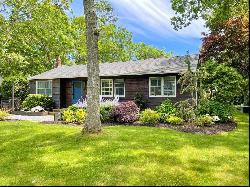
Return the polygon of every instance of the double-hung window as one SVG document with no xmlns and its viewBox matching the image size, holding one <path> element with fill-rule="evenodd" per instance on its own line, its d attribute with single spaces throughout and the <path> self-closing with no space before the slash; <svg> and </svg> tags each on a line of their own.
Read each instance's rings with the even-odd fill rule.
<svg viewBox="0 0 250 187">
<path fill-rule="evenodd" d="M 125 88 L 124 79 L 101 79 L 101 96 L 104 97 L 111 97 L 116 96 L 121 97 L 125 97 Z"/>
<path fill-rule="evenodd" d="M 162 78 L 164 79 L 163 88 L 163 94 L 164 96 L 168 96 L 172 97 L 176 95 L 176 77 L 174 76 L 170 76 Z"/>
<path fill-rule="evenodd" d="M 115 79 L 114 82 L 114 95 L 120 97 L 125 97 L 125 88 L 124 79 Z"/>
<path fill-rule="evenodd" d="M 111 79 L 101 79 L 101 95 L 105 97 L 112 97 L 113 95 L 113 80 Z"/>
<path fill-rule="evenodd" d="M 51 97 L 52 95 L 52 80 L 45 80 L 41 81 L 36 81 L 36 93 L 39 94 L 47 95 Z"/>
<path fill-rule="evenodd" d="M 149 80 L 149 92 L 150 97 L 176 97 L 176 77 L 174 76 L 168 76 L 164 77 L 150 77 Z"/>
<path fill-rule="evenodd" d="M 160 77 L 156 77 L 154 78 L 150 78 L 150 96 L 158 96 L 162 95 L 161 92 L 162 82 L 162 78 Z"/>
</svg>

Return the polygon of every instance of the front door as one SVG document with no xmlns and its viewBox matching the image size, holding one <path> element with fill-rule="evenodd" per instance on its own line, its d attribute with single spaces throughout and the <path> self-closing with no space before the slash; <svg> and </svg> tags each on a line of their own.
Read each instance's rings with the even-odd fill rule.
<svg viewBox="0 0 250 187">
<path fill-rule="evenodd" d="M 72 104 L 73 104 L 77 103 L 80 98 L 81 100 L 81 98 L 83 95 L 83 82 L 81 81 L 74 81 L 76 80 L 72 81 L 72 93 L 73 91 Z"/>
</svg>

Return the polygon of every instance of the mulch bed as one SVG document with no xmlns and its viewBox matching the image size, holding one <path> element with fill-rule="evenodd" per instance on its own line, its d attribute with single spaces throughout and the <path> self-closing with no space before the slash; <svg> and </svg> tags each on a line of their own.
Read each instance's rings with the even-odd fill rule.
<svg viewBox="0 0 250 187">
<path fill-rule="evenodd" d="M 237 124 L 233 122 L 229 122 L 227 123 L 215 123 L 214 125 L 210 126 L 206 126 L 202 127 L 194 125 L 195 124 L 186 123 L 182 125 L 178 125 L 164 124 L 159 124 L 158 127 L 164 127 L 176 130 L 183 132 L 193 133 L 198 134 L 206 134 L 210 135 L 215 134 L 219 134 L 224 132 L 228 132 L 233 130 L 237 128 Z"/>
<path fill-rule="evenodd" d="M 162 123 L 155 126 L 157 128 L 168 128 L 183 132 L 198 134 L 208 134 L 206 135 L 220 134 L 220 133 L 232 131 L 237 128 L 237 124 L 234 122 L 229 122 L 227 123 L 215 123 L 214 125 L 210 126 L 204 126 L 202 127 L 194 125 L 196 124 L 186 123 L 182 124 L 184 125 L 180 125 L 162 124 Z M 112 122 L 108 123 L 105 123 L 101 125 L 104 126 L 116 126 L 120 125 L 131 126 L 147 126 L 154 127 L 151 125 L 146 125 L 139 122 L 132 123 L 123 123 L 121 124 L 117 123 Z M 69 123 L 69 124 L 62 121 L 53 122 L 49 121 L 47 122 L 39 122 L 42 124 L 60 125 L 79 126 L 79 124 Z"/>
<path fill-rule="evenodd" d="M 237 124 L 233 122 L 230 122 L 226 123 L 215 123 L 214 125 L 210 126 L 206 126 L 200 127 L 202 126 L 196 126 L 195 124 L 187 123 L 182 124 L 184 125 L 179 125 L 163 124 L 161 123 L 155 126 L 155 127 L 160 128 L 168 128 L 183 132 L 198 134 L 206 134 L 210 135 L 224 133 L 222 132 L 227 132 L 232 131 L 237 128 Z M 138 126 L 147 126 L 154 127 L 151 125 L 146 125 L 139 122 L 136 122 L 132 124 L 126 124 L 110 123 L 106 123 L 102 125 L 105 126 L 111 126 L 119 125 Z"/>
<path fill-rule="evenodd" d="M 55 125 L 60 125 L 75 126 L 80 126 L 80 124 L 72 123 L 67 123 L 63 121 L 43 121 L 38 123 L 42 124 Z"/>
</svg>

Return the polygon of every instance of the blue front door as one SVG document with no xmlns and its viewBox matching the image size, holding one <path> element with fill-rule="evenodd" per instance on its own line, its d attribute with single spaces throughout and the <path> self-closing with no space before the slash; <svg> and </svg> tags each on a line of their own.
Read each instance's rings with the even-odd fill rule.
<svg viewBox="0 0 250 187">
<path fill-rule="evenodd" d="M 73 104 L 77 103 L 80 98 L 81 100 L 81 98 L 83 95 L 83 82 L 81 81 L 72 81 L 72 90 L 73 94 L 72 103 Z"/>
</svg>

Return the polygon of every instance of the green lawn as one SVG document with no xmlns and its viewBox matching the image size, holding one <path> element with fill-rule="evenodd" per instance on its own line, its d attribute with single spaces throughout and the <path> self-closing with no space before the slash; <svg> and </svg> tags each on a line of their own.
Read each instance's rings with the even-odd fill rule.
<svg viewBox="0 0 250 187">
<path fill-rule="evenodd" d="M 115 126 L 105 127 L 101 135 L 87 135 L 81 136 L 79 127 L 41 125 L 30 122 L 0 122 L 0 185 L 249 185 L 249 130 L 248 115 L 241 114 L 237 114 L 237 118 L 240 122 L 237 130 L 219 135 L 197 135 L 179 132 L 172 130 L 147 127 L 121 126 Z"/>
</svg>

